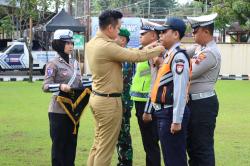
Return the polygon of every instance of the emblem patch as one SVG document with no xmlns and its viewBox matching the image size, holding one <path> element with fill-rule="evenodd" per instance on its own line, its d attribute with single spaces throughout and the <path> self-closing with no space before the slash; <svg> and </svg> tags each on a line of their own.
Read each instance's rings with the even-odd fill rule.
<svg viewBox="0 0 250 166">
<path fill-rule="evenodd" d="M 184 64 L 179 64 L 181 63 L 177 64 L 176 65 L 176 72 L 177 74 L 181 74 L 182 73 L 184 68 Z"/>
<path fill-rule="evenodd" d="M 206 58 L 205 54 L 201 53 L 198 57 L 199 60 L 201 61 L 205 59 Z"/>
<path fill-rule="evenodd" d="M 47 76 L 51 76 L 53 73 L 53 68 L 47 68 Z"/>
<path fill-rule="evenodd" d="M 193 57 L 191 61 L 192 61 L 192 63 L 198 64 L 202 62 L 206 57 L 206 55 L 202 53 L 201 54 L 197 55 L 199 56 Z"/>
</svg>

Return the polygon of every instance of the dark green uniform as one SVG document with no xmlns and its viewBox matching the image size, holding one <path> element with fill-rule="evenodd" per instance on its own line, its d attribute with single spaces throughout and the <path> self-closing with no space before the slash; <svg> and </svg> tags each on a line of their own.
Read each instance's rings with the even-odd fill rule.
<svg viewBox="0 0 250 166">
<path fill-rule="evenodd" d="M 121 129 L 118 140 L 117 149 L 118 157 L 118 161 L 119 159 L 117 166 L 131 166 L 132 164 L 132 160 L 133 154 L 131 137 L 130 132 L 130 124 L 131 110 L 133 106 L 133 102 L 130 100 L 130 96 L 129 91 L 130 93 L 130 88 L 134 71 L 134 65 L 135 64 L 126 62 L 122 64 L 123 66 L 123 86 L 124 84 L 122 96 L 123 111 L 124 109 L 123 115 Z"/>
</svg>

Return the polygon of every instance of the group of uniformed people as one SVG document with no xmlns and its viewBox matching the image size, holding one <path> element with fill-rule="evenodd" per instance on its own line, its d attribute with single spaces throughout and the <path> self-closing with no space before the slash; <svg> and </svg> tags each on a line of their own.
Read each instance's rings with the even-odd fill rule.
<svg viewBox="0 0 250 166">
<path fill-rule="evenodd" d="M 130 120 L 133 103 L 136 111 L 136 115 L 141 134 L 143 145 L 146 155 L 146 166 L 161 166 L 161 150 L 165 166 L 215 166 L 214 147 L 214 132 L 218 110 L 218 100 L 214 88 L 219 74 L 221 61 L 220 54 L 213 37 L 215 14 L 204 16 L 187 18 L 191 25 L 196 44 L 186 50 L 179 41 L 185 36 L 186 26 L 183 20 L 173 17 L 167 19 L 165 23 L 161 25 L 143 19 L 140 34 L 141 48 L 126 48 L 130 34 L 128 30 L 121 27 L 122 12 L 114 10 L 106 10 L 99 15 L 99 30 L 94 38 L 87 43 L 85 52 L 92 75 L 92 91 L 89 101 L 89 105 L 94 117 L 95 125 L 95 132 L 93 145 L 90 151 L 87 163 L 88 166 L 110 166 L 115 147 L 117 147 L 118 157 L 118 166 L 131 166 L 133 155 L 132 144 L 130 132 Z M 71 30 L 56 30 L 52 46 L 54 50 L 58 52 L 58 58 L 47 64 L 43 90 L 47 92 L 54 92 L 49 109 L 50 131 L 52 142 L 52 165 L 74 165 L 77 140 L 77 133 L 72 133 L 73 124 L 56 101 L 57 96 L 60 91 L 69 92 L 74 87 L 82 87 L 83 85 L 80 79 L 78 63 L 69 57 L 73 49 L 72 34 Z M 188 152 L 189 160 L 188 162 L 186 152 Z"/>
</svg>

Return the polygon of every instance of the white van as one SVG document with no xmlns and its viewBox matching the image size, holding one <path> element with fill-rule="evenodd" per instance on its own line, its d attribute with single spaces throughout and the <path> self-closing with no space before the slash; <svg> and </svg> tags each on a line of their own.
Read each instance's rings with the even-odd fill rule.
<svg viewBox="0 0 250 166">
<path fill-rule="evenodd" d="M 25 43 L 23 42 L 11 42 L 10 45 L 1 53 L 0 51 L 0 71 L 11 70 L 29 70 L 29 55 L 27 47 Z M 55 57 L 58 54 L 54 51 L 33 51 L 31 52 L 33 59 L 33 70 L 38 70 L 43 74 L 44 74 L 45 68 L 46 63 Z"/>
</svg>

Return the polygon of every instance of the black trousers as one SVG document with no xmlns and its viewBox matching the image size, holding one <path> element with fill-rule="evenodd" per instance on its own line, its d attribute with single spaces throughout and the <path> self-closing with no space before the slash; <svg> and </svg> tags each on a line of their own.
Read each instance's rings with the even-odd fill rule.
<svg viewBox="0 0 250 166">
<path fill-rule="evenodd" d="M 51 158 L 52 166 L 74 166 L 75 157 L 76 153 L 77 139 L 78 129 L 79 125 L 77 126 L 77 130 L 76 134 L 73 134 L 74 128 L 74 124 L 66 114 L 49 113 L 50 131 L 50 136 L 52 141 Z"/>
<path fill-rule="evenodd" d="M 214 132 L 216 124 L 216 118 L 218 114 L 219 105 L 218 100 L 216 95 L 211 97 L 203 99 L 197 100 L 190 100 L 188 104 L 191 113 L 190 115 L 190 119 L 188 127 L 187 147 L 187 151 L 189 156 L 189 165 L 192 166 L 215 166 L 214 142 Z"/>
<path fill-rule="evenodd" d="M 159 143 L 159 137 L 157 131 L 157 124 L 156 119 L 155 121 L 153 116 L 153 121 L 148 123 L 144 123 L 142 119 L 146 102 L 141 102 L 135 101 L 136 116 L 137 116 L 138 123 L 140 130 L 143 144 L 146 155 L 146 166 L 160 166 L 161 164 L 161 159 Z"/>
<path fill-rule="evenodd" d="M 174 134 L 171 133 L 170 128 L 171 130 L 171 125 L 173 121 L 173 107 L 169 107 L 171 108 L 164 108 L 154 113 L 155 116 L 157 121 L 159 138 L 160 138 L 162 152 L 165 166 L 187 166 L 186 144 L 187 132 L 187 127 L 190 114 L 188 107 L 185 107 L 185 108 L 181 125 L 181 129 L 178 133 Z"/>
</svg>

